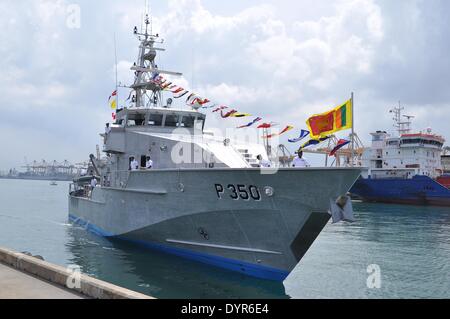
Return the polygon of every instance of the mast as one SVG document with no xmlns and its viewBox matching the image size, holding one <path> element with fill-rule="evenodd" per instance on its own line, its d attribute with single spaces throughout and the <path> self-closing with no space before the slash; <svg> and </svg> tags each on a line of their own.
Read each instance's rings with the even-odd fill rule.
<svg viewBox="0 0 450 319">
<path fill-rule="evenodd" d="M 134 83 L 131 87 L 135 92 L 135 107 L 138 108 L 155 107 L 162 106 L 162 87 L 154 81 L 159 75 L 163 74 L 175 76 L 181 76 L 181 73 L 161 70 L 156 63 L 157 51 L 166 51 L 163 48 L 155 47 L 155 44 L 163 44 L 164 40 L 159 38 L 159 34 L 153 34 L 153 29 L 151 20 L 148 13 L 146 13 L 144 22 L 145 26 L 139 33 L 137 27 L 134 28 L 134 33 L 140 42 L 138 58 L 131 70 L 135 71 L 135 79 Z"/>
<path fill-rule="evenodd" d="M 118 63 L 117 52 L 117 48 L 116 33 L 114 33 L 114 39 L 115 57 L 115 83 L 116 101 L 116 111 L 118 107 L 119 109 L 119 101 L 118 82 Z"/>
<path fill-rule="evenodd" d="M 399 105 L 390 110 L 390 113 L 394 114 L 393 121 L 394 119 L 394 126 L 398 132 L 399 136 L 410 133 L 411 129 L 412 120 L 415 116 L 403 115 L 402 117 L 402 112 L 405 108 L 401 106 L 401 102 L 399 100 Z M 407 120 L 403 120 L 404 117 Z"/>
</svg>

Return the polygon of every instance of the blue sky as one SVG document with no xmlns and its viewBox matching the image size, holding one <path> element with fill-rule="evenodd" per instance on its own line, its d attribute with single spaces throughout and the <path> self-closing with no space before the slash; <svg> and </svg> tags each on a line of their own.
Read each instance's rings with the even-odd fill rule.
<svg viewBox="0 0 450 319">
<path fill-rule="evenodd" d="M 321 0 L 235 1 L 221 2 L 209 0 L 173 0 L 169 1 L 151 1 L 155 29 L 165 38 L 167 51 L 161 56 L 160 67 L 184 72 L 181 84 L 217 101 L 232 105 L 240 110 L 301 129 L 309 115 L 324 111 L 344 101 L 354 90 L 356 129 L 363 141 L 369 145 L 369 132 L 380 129 L 391 130 L 392 123 L 388 110 L 401 100 L 410 115 L 415 115 L 414 128 L 424 131 L 428 126 L 449 139 L 450 110 L 448 103 L 450 98 L 449 21 L 446 16 L 450 9 L 450 2 L 443 0 L 378 0 Z M 86 159 L 100 141 L 99 134 L 111 116 L 106 100 L 114 87 L 114 33 L 117 33 L 120 81 L 130 84 L 132 72 L 127 69 L 137 56 L 137 43 L 132 33 L 133 27 L 138 24 L 145 1 L 126 1 L 0 0 L 0 108 L 2 116 L 0 127 L 0 170 L 23 165 L 25 155 L 29 160 L 36 159 L 81 161 Z M 74 4 L 80 7 L 80 28 L 68 28 L 67 21 L 70 17 L 69 6 Z M 213 119 L 210 126 L 219 123 Z"/>
</svg>

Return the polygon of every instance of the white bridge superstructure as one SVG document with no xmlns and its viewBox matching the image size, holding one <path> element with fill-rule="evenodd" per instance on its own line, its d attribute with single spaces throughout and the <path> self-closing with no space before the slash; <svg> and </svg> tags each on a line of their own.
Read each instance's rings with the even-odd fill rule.
<svg viewBox="0 0 450 319">
<path fill-rule="evenodd" d="M 372 133 L 372 145 L 364 151 L 362 159 L 362 166 L 370 169 L 362 173 L 363 177 L 382 178 L 412 178 L 417 175 L 429 176 L 433 179 L 443 174 L 443 170 L 441 162 L 441 157 L 445 140 L 442 136 L 433 133 L 429 127 L 425 132 L 411 133 L 409 126 L 410 122 L 399 122 L 396 118 L 399 135 L 394 137 L 384 131 L 379 131 Z M 395 112 L 400 113 L 401 109 L 396 107 Z M 408 116 L 408 121 L 413 117 Z"/>
</svg>

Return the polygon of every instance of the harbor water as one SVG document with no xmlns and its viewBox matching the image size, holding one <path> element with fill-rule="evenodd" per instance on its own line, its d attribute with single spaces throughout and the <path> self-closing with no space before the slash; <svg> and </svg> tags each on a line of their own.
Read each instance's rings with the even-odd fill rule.
<svg viewBox="0 0 450 319">
<path fill-rule="evenodd" d="M 69 182 L 58 182 L 58 186 L 51 186 L 48 181 L 0 180 L 0 246 L 43 256 L 47 261 L 65 266 L 78 265 L 83 272 L 100 279 L 159 298 L 450 298 L 450 208 L 354 203 L 356 222 L 352 224 L 327 225 L 307 254 L 284 283 L 270 282 L 251 278 L 161 253 L 155 252 L 120 241 L 110 241 L 87 232 L 81 227 L 73 226 L 68 222 L 67 197 Z"/>
</svg>

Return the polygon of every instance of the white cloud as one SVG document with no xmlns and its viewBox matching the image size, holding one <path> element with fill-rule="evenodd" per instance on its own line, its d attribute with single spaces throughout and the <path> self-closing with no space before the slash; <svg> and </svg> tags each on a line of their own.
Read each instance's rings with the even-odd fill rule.
<svg viewBox="0 0 450 319">
<path fill-rule="evenodd" d="M 446 2 L 371 0 L 317 0 L 313 3 L 305 0 L 265 0 L 263 4 L 229 3 L 195 0 L 173 0 L 154 4 L 154 30 L 166 39 L 166 52 L 161 52 L 157 63 L 161 68 L 183 72 L 185 77 L 172 79 L 179 85 L 216 101 L 265 118 L 303 128 L 307 116 L 337 105 L 355 91 L 357 99 L 356 122 L 360 136 L 367 140 L 370 130 L 390 128 L 389 116 L 380 116 L 399 99 L 411 107 L 411 113 L 418 115 L 417 126 L 422 128 L 430 125 L 446 134 L 444 121 L 450 121 L 447 104 L 450 94 L 446 84 L 450 79 L 450 64 L 445 54 L 450 50 L 447 32 L 450 23 L 445 14 L 450 7 Z M 106 100 L 114 87 L 114 32 L 117 36 L 119 60 L 118 68 L 119 80 L 127 85 L 133 81 L 133 73 L 129 68 L 137 54 L 138 43 L 132 33 L 133 27 L 140 24 L 142 1 L 95 1 L 79 0 L 82 18 L 81 29 L 71 30 L 67 28 L 65 7 L 70 1 L 25 0 L 0 2 L 0 12 L 6 13 L 6 19 L 0 19 L 0 83 L 1 109 L 9 119 L 8 128 L 2 127 L 3 131 L 18 136 L 15 131 L 27 124 L 33 132 L 53 132 L 53 137 L 64 132 L 64 138 L 56 138 L 52 143 L 64 145 L 69 137 L 78 154 L 89 154 L 110 114 Z M 2 146 L 6 152 L 17 153 L 17 148 L 7 141 Z M 33 134 L 22 144 L 39 144 L 38 134 Z M 83 119 L 82 137 L 75 119 Z M 56 155 L 61 146 L 48 151 Z M 5 166 L 5 159 L 0 159 L 0 166 Z M 433 114 L 438 114 L 439 120 L 434 120 Z M 217 125 L 224 121 L 210 121 Z"/>
<path fill-rule="evenodd" d="M 133 62 L 124 60 L 122 60 L 117 62 L 117 74 L 118 82 L 120 82 L 124 85 L 131 85 L 134 81 L 134 74 L 131 68 L 133 66 Z M 116 66 L 113 66 L 111 74 L 112 76 L 111 78 L 115 80 Z"/>
<path fill-rule="evenodd" d="M 169 12 L 165 17 L 155 20 L 168 36 L 184 36 L 185 32 L 193 31 L 198 34 L 204 34 L 207 32 L 224 33 L 237 30 L 238 28 L 249 24 L 256 23 L 271 16 L 273 10 L 272 6 L 266 5 L 261 5 L 245 9 L 233 16 L 224 16 L 216 15 L 206 9 L 203 5 L 201 0 L 169 0 Z M 209 34 L 210 36 L 215 34 Z"/>
<path fill-rule="evenodd" d="M 316 21 L 296 21 L 291 29 L 287 27 L 281 21 L 277 21 L 277 25 L 284 25 L 278 30 L 290 30 L 276 33 L 267 38 L 252 44 L 249 49 L 249 56 L 255 56 L 254 62 L 257 66 L 273 71 L 275 75 L 281 78 L 302 81 L 310 81 L 320 89 L 325 89 L 333 84 L 333 79 L 337 78 L 336 74 L 348 68 L 355 69 L 363 74 L 371 71 L 372 61 L 378 46 L 383 38 L 382 21 L 380 10 L 371 0 L 357 0 L 355 1 L 341 1 L 335 6 L 338 8 L 334 16 L 322 17 Z"/>
<path fill-rule="evenodd" d="M 199 89 L 199 91 L 204 91 L 206 96 L 210 96 L 214 101 L 220 101 L 220 103 L 234 107 L 233 105 L 240 105 L 244 101 L 251 104 L 257 102 L 261 95 L 268 94 L 262 89 L 241 86 L 231 85 L 224 83 L 215 86 L 209 85 L 205 87 Z"/>
</svg>

